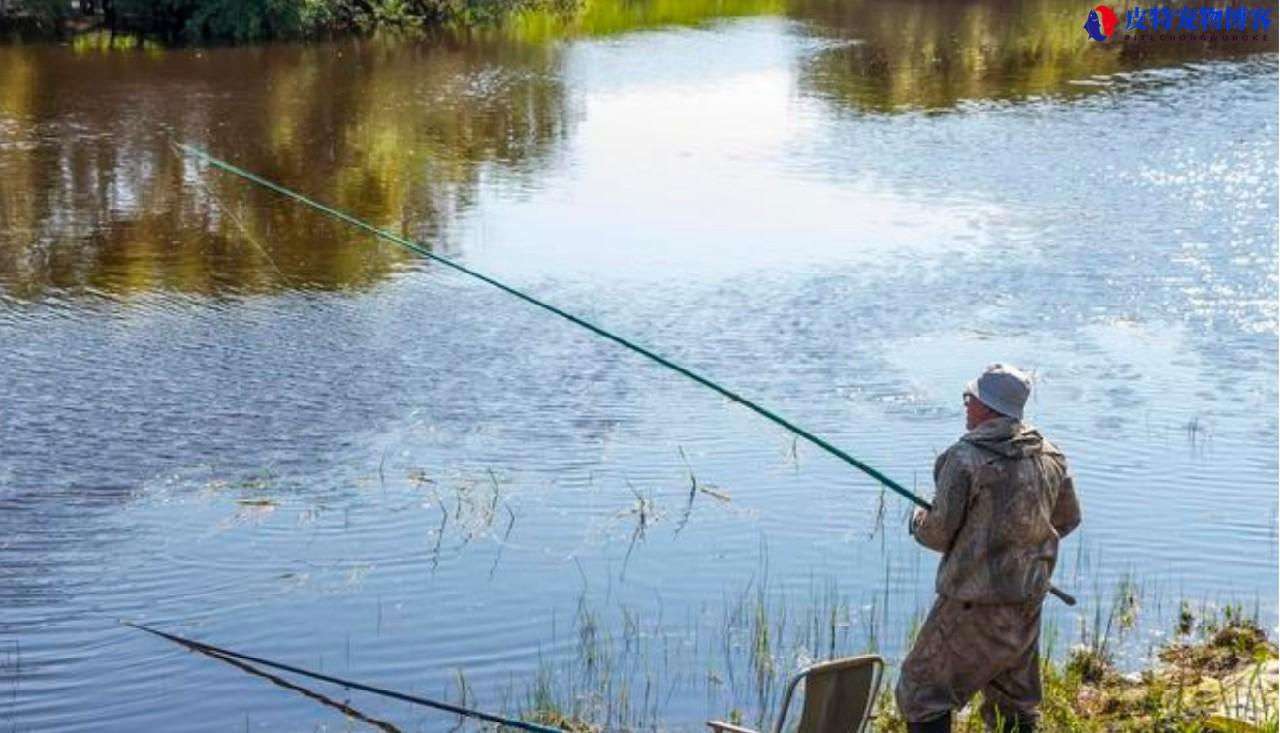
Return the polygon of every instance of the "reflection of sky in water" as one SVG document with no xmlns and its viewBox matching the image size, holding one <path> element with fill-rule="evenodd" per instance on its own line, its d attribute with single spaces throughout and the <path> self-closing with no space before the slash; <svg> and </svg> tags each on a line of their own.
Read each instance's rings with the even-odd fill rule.
<svg viewBox="0 0 1280 733">
<path fill-rule="evenodd" d="M 878 623 L 880 647 L 896 658 L 913 616 L 928 601 L 934 562 L 899 531 L 906 507 L 889 496 L 883 532 L 876 532 L 877 492 L 870 482 L 698 387 L 496 292 L 423 265 L 361 291 L 210 298 L 158 292 L 123 300 L 84 294 L 0 307 L 2 534 L 11 538 L 0 561 L 6 607 L 0 639 L 21 637 L 30 672 L 14 705 L 18 718 L 89 731 L 107 720 L 132 728 L 283 726 L 328 720 L 305 703 L 112 626 L 115 617 L 150 620 L 227 644 L 399 688 L 456 699 L 459 669 L 482 705 L 521 699 L 537 666 L 574 660 L 580 599 L 613 631 L 635 622 L 670 664 L 661 674 L 666 720 L 692 730 L 703 717 L 756 706 L 750 687 L 711 680 L 745 675 L 742 636 L 725 636 L 736 598 L 768 574 L 769 598 L 798 613 L 834 582 L 850 604 L 847 648 L 861 648 Z M 1066 450 L 1081 481 L 1087 524 L 1064 548 L 1063 584 L 1086 599 L 1078 614 L 1052 604 L 1049 623 L 1068 636 L 1131 570 L 1153 596 L 1144 634 L 1164 628 L 1179 599 L 1253 602 L 1274 626 L 1276 438 L 1275 71 L 1273 58 L 1120 76 L 1089 98 L 966 104 L 944 114 L 864 115 L 835 105 L 797 80 L 808 42 L 785 22 L 754 21 L 572 45 L 564 73 L 576 119 L 551 169 L 534 181 L 487 163 L 477 201 L 446 244 L 472 264 L 609 326 L 758 399 L 926 494 L 932 457 L 959 434 L 961 385 L 997 357 L 1038 370 L 1033 419 Z M 370 711 L 434 729 L 441 720 L 363 699 Z M 777 664 L 787 670 L 821 648 L 787 638 Z M 689 492 L 689 472 L 730 499 Z M 649 529 L 633 546 L 642 501 Z M 1223 135 L 1222 119 L 1253 121 Z"/>
<path fill-rule="evenodd" d="M 867 167 L 832 159 L 826 176 L 794 168 L 794 142 L 812 138 L 825 122 L 824 108 L 799 93 L 790 67 L 796 60 L 795 40 L 781 31 L 788 26 L 780 21 L 764 21 L 737 26 L 724 55 L 707 55 L 703 33 L 647 34 L 634 41 L 582 45 L 573 52 L 567 77 L 584 100 L 568 161 L 534 192 L 518 198 L 492 196 L 475 209 L 463 250 L 477 267 L 528 275 L 658 279 L 717 278 L 765 270 L 792 270 L 851 263 L 872 264 L 875 258 L 907 249 L 936 251 L 949 245 L 956 228 L 976 234 L 962 237 L 966 249 L 982 242 L 979 233 L 1001 217 L 998 204 L 931 199 L 882 186 Z M 834 187 L 828 177 L 846 179 Z M 667 69 L 684 70 L 670 79 Z"/>
</svg>

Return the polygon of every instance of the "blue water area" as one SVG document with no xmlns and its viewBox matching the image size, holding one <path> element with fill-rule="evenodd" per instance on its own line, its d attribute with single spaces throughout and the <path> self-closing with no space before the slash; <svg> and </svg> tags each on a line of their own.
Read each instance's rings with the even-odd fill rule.
<svg viewBox="0 0 1280 733">
<path fill-rule="evenodd" d="M 771 16 L 503 49 L 412 47 L 211 51 L 227 79 L 189 51 L 83 85 L 37 53 L 5 68 L 60 82 L 6 102 L 0 122 L 0 180 L 42 181 L 34 190 L 6 188 L 0 321 L 0 718 L 17 730 L 328 730 L 360 727 L 339 711 L 118 624 L 135 620 L 260 655 L 418 694 L 518 713 L 544 693 L 605 721 L 686 731 L 738 709 L 749 723 L 765 718 L 787 672 L 812 659 L 875 648 L 895 663 L 931 598 L 935 560 L 904 533 L 909 506 L 865 476 L 694 383 L 496 290 L 179 156 L 166 143 L 174 134 L 434 246 L 436 250 L 626 335 L 763 403 L 928 496 L 934 457 L 963 432 L 962 386 L 991 361 L 1008 361 L 1036 374 L 1029 418 L 1065 451 L 1077 479 L 1086 521 L 1063 545 L 1057 582 L 1082 598 L 1081 606 L 1046 605 L 1051 653 L 1060 655 L 1129 582 L 1141 592 L 1137 625 L 1116 640 L 1125 666 L 1143 665 L 1185 602 L 1201 616 L 1237 603 L 1277 627 L 1277 60 L 1275 54 L 1158 63 L 1070 77 L 1050 91 L 988 96 L 979 83 L 946 106 L 865 104 L 833 75 L 853 42 L 818 24 Z M 328 692 L 403 730 L 451 728 L 455 718 L 356 693 Z M 362 61 L 331 78 L 319 73 L 340 51 Z"/>
</svg>

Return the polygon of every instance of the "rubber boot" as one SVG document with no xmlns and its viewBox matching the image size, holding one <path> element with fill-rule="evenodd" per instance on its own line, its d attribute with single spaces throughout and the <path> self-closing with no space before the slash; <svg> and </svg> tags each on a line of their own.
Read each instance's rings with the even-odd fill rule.
<svg viewBox="0 0 1280 733">
<path fill-rule="evenodd" d="M 908 722 L 907 727 L 908 733 L 951 733 L 951 713 L 948 713 L 940 717 L 924 722 Z"/>
<path fill-rule="evenodd" d="M 1033 719 L 1017 719 L 1014 727 L 1012 733 L 1036 733 L 1037 729 L 1037 721 Z"/>
<path fill-rule="evenodd" d="M 1002 725 L 988 728 L 995 733 L 1037 733 L 1038 726 L 1036 720 L 1017 717 L 1014 717 Z"/>
<path fill-rule="evenodd" d="M 997 733 L 1036 733 L 1038 727 L 1036 718 L 1025 718 L 1014 715 L 1002 725 L 989 729 Z"/>
</svg>

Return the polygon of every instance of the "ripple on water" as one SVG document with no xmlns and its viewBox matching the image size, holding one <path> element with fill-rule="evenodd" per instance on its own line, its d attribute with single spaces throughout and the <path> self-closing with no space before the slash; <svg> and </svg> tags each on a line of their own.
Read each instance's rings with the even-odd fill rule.
<svg viewBox="0 0 1280 733">
<path fill-rule="evenodd" d="M 308 247 L 285 254 L 341 267 L 291 270 L 296 287 L 245 285 L 185 290 L 160 277 L 128 290 L 134 270 L 109 260 L 100 279 L 19 299 L 7 287 L 23 278 L 0 265 L 0 538 L 0 664 L 9 671 L 21 646 L 21 689 L 0 704 L 20 721 L 64 730 L 267 727 L 329 724 L 326 712 L 266 684 L 116 625 L 116 618 L 147 621 L 210 641 L 394 687 L 456 697 L 460 676 L 482 704 L 521 699 L 535 674 L 580 664 L 585 628 L 611 635 L 601 650 L 645 649 L 674 666 L 654 672 L 676 724 L 722 714 L 752 693 L 708 681 L 741 669 L 755 593 L 796 623 L 830 591 L 847 605 L 850 650 L 876 632 L 880 649 L 898 656 L 913 616 L 930 601 L 934 561 L 904 537 L 909 506 L 836 461 L 686 380 L 441 268 L 398 260 L 312 218 L 246 196 L 242 211 L 255 226 L 306 230 Z M 1183 597 L 1253 601 L 1274 620 L 1275 531 L 1276 421 L 1275 394 L 1275 56 L 1081 78 L 1095 93 L 963 102 L 944 111 L 869 114 L 808 86 L 795 61 L 824 54 L 800 26 L 768 21 L 573 45 L 564 66 L 524 71 L 438 58 L 402 69 L 417 91 L 386 103 L 415 128 L 350 128 L 380 169 L 426 140 L 442 158 L 411 159 L 470 195 L 440 249 L 623 333 L 771 407 L 927 495 L 934 456 L 961 433 L 961 385 L 987 363 L 1003 358 L 1037 371 L 1032 420 L 1068 453 L 1085 503 L 1086 526 L 1065 545 L 1062 578 L 1099 607 L 1127 572 L 1143 577 L 1170 609 Z M 536 127 L 555 141 L 529 164 L 505 146 L 468 190 L 464 162 L 445 158 L 446 117 L 420 118 L 443 68 L 470 100 L 522 91 L 522 116 L 565 94 L 572 119 Z M 38 135 L 46 149 L 106 140 L 82 125 L 89 96 Z M 135 183 L 156 178 L 169 159 L 135 140 L 137 159 L 111 170 Z M 330 112 L 281 133 L 296 141 L 333 139 L 342 99 Z M 398 217 L 424 228 L 436 192 L 412 189 Z M 502 100 L 476 118 L 449 85 L 450 116 L 499 124 Z M 111 216 L 146 209 L 137 186 L 118 188 Z M 178 166 L 173 183 L 213 182 L 207 171 Z M 235 94 L 211 88 L 200 99 L 254 99 L 239 78 Z M 1074 630 L 1079 618 L 1054 605 L 1049 621 Z M 26 267 L 66 245 L 38 242 Z M 783 649 L 779 670 L 814 649 Z M 1261 120 L 1224 134 L 1221 119 Z"/>
</svg>

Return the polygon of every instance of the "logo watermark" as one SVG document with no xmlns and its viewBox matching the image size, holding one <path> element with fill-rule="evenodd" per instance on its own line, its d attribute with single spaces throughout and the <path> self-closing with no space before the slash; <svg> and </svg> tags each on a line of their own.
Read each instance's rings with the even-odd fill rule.
<svg viewBox="0 0 1280 733">
<path fill-rule="evenodd" d="M 1115 27 L 1119 21 L 1113 10 L 1106 6 L 1100 5 L 1089 11 L 1084 28 L 1091 38 L 1098 42 L 1104 42 L 1113 34 Z"/>
<path fill-rule="evenodd" d="M 1126 11 L 1123 25 L 1114 9 L 1100 4 L 1089 11 L 1083 27 L 1090 39 L 1100 43 L 1108 41 L 1120 31 L 1124 41 L 1267 41 L 1273 11 L 1267 7 L 1184 7 L 1178 8 L 1163 6 L 1149 8 L 1135 7 Z"/>
</svg>

